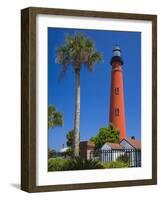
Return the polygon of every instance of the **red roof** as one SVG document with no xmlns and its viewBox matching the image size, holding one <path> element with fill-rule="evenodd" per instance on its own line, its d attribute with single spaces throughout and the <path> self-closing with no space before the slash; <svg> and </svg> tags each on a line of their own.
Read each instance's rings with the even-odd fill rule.
<svg viewBox="0 0 161 200">
<path fill-rule="evenodd" d="M 141 141 L 137 140 L 138 139 L 134 139 L 128 138 L 130 139 L 123 139 L 121 142 L 124 140 L 128 142 L 128 143 L 136 149 L 141 149 Z"/>
<path fill-rule="evenodd" d="M 123 149 L 123 146 L 121 144 L 115 143 L 105 143 L 108 145 L 113 149 Z"/>
</svg>

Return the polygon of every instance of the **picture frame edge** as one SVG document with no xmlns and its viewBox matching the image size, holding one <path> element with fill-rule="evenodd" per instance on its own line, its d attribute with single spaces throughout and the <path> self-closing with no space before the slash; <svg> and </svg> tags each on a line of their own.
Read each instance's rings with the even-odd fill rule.
<svg viewBox="0 0 161 200">
<path fill-rule="evenodd" d="M 58 191 L 68 190 L 89 189 L 119 187 L 135 186 L 146 185 L 157 185 L 157 145 L 155 146 L 157 142 L 157 15 L 138 14 L 132 13 L 124 13 L 110 12 L 98 11 L 76 10 L 52 8 L 36 7 L 29 7 L 21 10 L 21 190 L 28 192 L 35 192 Z M 59 15 L 64 14 L 65 17 L 67 13 L 69 16 L 85 16 L 86 13 L 88 18 L 93 12 L 94 17 L 98 17 L 104 15 L 105 18 L 125 19 L 133 19 L 138 18 L 135 20 L 148 20 L 152 21 L 152 44 L 153 48 L 152 59 L 152 69 L 153 67 L 152 76 L 153 87 L 152 104 L 152 113 L 154 120 L 152 120 L 152 129 L 154 136 L 152 140 L 152 179 L 125 181 L 121 181 L 92 183 L 74 184 L 60 185 L 40 186 L 36 186 L 36 125 L 34 125 L 36 122 L 36 66 L 36 44 L 36 14 L 54 14 Z M 126 17 L 131 16 L 130 18 Z M 74 14 L 72 15 L 72 11 Z"/>
</svg>

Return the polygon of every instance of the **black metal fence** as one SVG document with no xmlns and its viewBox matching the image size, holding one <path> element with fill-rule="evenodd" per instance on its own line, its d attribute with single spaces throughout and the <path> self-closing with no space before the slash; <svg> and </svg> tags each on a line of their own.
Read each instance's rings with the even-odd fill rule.
<svg viewBox="0 0 161 200">
<path fill-rule="evenodd" d="M 91 151 L 90 154 L 90 159 L 98 160 L 104 163 L 109 163 L 113 161 L 122 161 L 128 164 L 128 167 L 141 167 L 141 150 L 131 149 L 113 149 L 111 150 L 99 150 Z"/>
</svg>

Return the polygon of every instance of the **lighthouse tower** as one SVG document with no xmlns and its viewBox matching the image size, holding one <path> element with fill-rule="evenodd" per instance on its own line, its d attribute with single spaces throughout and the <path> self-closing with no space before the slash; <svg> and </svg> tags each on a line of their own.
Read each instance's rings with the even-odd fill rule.
<svg viewBox="0 0 161 200">
<path fill-rule="evenodd" d="M 113 50 L 113 56 L 111 59 L 110 64 L 112 65 L 111 80 L 111 88 L 110 103 L 110 107 L 109 122 L 113 124 L 115 127 L 115 128 L 119 129 L 120 133 L 120 140 L 124 138 L 126 138 L 126 124 L 125 117 L 124 102 L 124 98 L 123 79 L 123 72 L 122 68 L 123 62 L 120 49 L 118 45 L 116 45 Z"/>
</svg>

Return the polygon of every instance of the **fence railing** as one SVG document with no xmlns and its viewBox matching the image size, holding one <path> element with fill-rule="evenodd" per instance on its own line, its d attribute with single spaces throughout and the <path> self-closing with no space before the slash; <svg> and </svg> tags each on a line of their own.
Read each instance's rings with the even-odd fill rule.
<svg viewBox="0 0 161 200">
<path fill-rule="evenodd" d="M 131 149 L 114 149 L 110 150 L 99 150 L 91 151 L 90 154 L 90 159 L 98 160 L 104 163 L 109 163 L 113 161 L 122 161 L 127 163 L 128 165 L 128 167 L 141 167 L 141 150 Z"/>
</svg>

